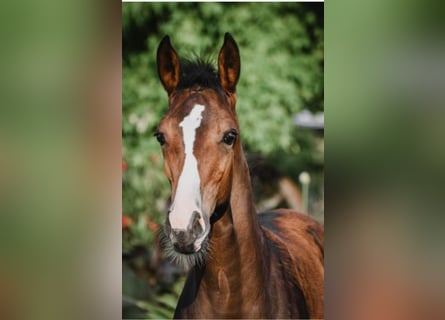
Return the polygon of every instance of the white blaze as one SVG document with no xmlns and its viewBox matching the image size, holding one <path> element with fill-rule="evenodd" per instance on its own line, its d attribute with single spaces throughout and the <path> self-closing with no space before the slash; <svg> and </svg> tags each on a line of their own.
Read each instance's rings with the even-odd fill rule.
<svg viewBox="0 0 445 320">
<path fill-rule="evenodd" d="M 201 213 L 201 205 L 200 180 L 197 161 L 193 153 L 196 129 L 200 127 L 202 118 L 202 113 L 206 106 L 195 104 L 190 113 L 183 120 L 179 125 L 182 129 L 185 149 L 185 159 L 182 171 L 178 183 L 174 200 L 170 209 L 170 213 L 169 218 L 171 227 L 174 229 L 187 229 L 194 211 Z"/>
</svg>

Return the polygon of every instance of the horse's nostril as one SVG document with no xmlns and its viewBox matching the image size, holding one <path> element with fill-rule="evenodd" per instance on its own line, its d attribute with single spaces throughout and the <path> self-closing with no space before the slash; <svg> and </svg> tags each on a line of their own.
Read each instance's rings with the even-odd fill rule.
<svg viewBox="0 0 445 320">
<path fill-rule="evenodd" d="M 198 211 L 194 211 L 193 213 L 191 225 L 191 230 L 196 239 L 203 231 L 202 227 L 200 222 L 201 216 Z"/>
</svg>

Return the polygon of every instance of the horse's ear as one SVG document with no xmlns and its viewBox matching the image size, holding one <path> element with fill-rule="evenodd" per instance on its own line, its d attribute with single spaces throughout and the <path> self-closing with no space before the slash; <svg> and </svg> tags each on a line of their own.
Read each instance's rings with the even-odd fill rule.
<svg viewBox="0 0 445 320">
<path fill-rule="evenodd" d="M 218 67 L 219 79 L 222 86 L 226 92 L 231 93 L 235 93 L 237 83 L 239 78 L 240 72 L 240 58 L 238 46 L 233 38 L 229 33 L 225 33 L 224 42 L 222 47 L 219 53 L 218 60 Z"/>
<path fill-rule="evenodd" d="M 175 90 L 179 82 L 180 72 L 179 58 L 177 54 L 171 45 L 169 36 L 165 36 L 162 40 L 158 48 L 157 53 L 157 64 L 158 74 L 161 81 L 165 89 L 169 95 Z"/>
</svg>

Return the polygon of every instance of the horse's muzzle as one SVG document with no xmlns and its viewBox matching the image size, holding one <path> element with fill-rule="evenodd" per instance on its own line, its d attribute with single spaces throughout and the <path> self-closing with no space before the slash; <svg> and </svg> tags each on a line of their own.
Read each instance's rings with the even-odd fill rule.
<svg viewBox="0 0 445 320">
<path fill-rule="evenodd" d="M 200 213 L 194 211 L 189 225 L 186 230 L 182 229 L 176 229 L 172 228 L 171 231 L 170 238 L 176 251 L 186 254 L 191 254 L 196 252 L 195 241 L 202 236 L 204 230 L 203 229 L 199 220 L 202 219 Z"/>
</svg>

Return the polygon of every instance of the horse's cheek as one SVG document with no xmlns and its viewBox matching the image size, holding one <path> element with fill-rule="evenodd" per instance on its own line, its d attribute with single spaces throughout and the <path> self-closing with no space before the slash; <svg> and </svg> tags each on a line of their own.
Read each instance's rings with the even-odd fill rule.
<svg viewBox="0 0 445 320">
<path fill-rule="evenodd" d="M 231 169 L 231 161 L 229 160 L 219 166 L 217 170 L 218 174 L 218 193 L 216 197 L 218 202 L 219 201 L 225 201 L 228 196 L 230 192 L 231 180 L 231 175 L 229 172 Z"/>
</svg>

